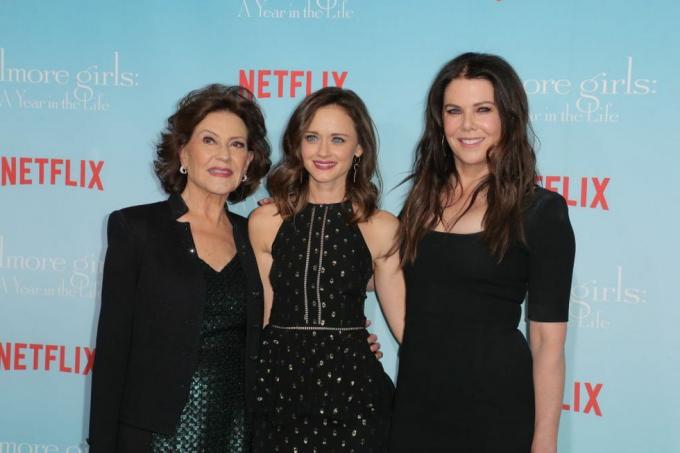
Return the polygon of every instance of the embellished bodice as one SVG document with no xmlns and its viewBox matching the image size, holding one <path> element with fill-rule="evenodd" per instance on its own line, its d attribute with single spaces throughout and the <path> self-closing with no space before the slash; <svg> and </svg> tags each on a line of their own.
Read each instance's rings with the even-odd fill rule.
<svg viewBox="0 0 680 453">
<path fill-rule="evenodd" d="M 269 277 L 274 294 L 269 324 L 264 328 L 256 373 L 256 413 L 276 424 L 292 423 L 300 417 L 330 418 L 359 424 L 367 417 L 383 412 L 384 402 L 391 399 L 392 385 L 369 346 L 365 327 L 364 304 L 367 284 L 372 274 L 372 257 L 358 226 L 348 221 L 352 214 L 351 203 L 324 204 L 309 204 L 299 213 L 283 221 L 272 246 L 273 261 Z"/>
<path fill-rule="evenodd" d="M 272 247 L 273 262 L 269 277 L 274 291 L 274 299 L 270 321 L 273 326 L 316 328 L 363 328 L 365 322 L 364 305 L 367 284 L 372 274 L 372 260 L 370 252 L 357 225 L 347 222 L 352 214 L 351 203 L 309 204 L 299 213 L 284 220 L 278 232 Z"/>
</svg>

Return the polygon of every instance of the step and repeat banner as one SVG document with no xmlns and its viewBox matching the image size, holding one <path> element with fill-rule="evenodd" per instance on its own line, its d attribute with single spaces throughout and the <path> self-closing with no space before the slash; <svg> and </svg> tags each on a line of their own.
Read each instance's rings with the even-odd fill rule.
<svg viewBox="0 0 680 453">
<path fill-rule="evenodd" d="M 86 452 L 87 421 L 107 215 L 116 208 L 164 199 L 152 171 L 153 146 L 176 102 L 188 91 L 212 82 L 246 85 L 255 93 L 265 112 L 276 161 L 282 130 L 294 106 L 313 90 L 330 85 L 354 89 L 366 102 L 380 131 L 380 168 L 384 183 L 382 207 L 398 214 L 406 188 L 395 187 L 408 171 L 422 126 L 426 92 L 439 67 L 458 54 L 470 50 L 500 54 L 518 70 L 530 99 L 533 124 L 541 143 L 538 150 L 541 185 L 566 197 L 578 243 L 567 348 L 567 374 L 560 437 L 560 452 L 680 452 L 680 301 L 678 297 L 679 209 L 680 126 L 679 3 L 672 0 L 644 1 L 391 0 L 232 0 L 112 2 L 1 0 L 0 15 L 0 453 Z M 366 311 L 383 346 L 385 369 L 396 379 L 397 350 L 372 295 Z M 246 215 L 266 193 L 262 190 L 233 209 Z"/>
</svg>

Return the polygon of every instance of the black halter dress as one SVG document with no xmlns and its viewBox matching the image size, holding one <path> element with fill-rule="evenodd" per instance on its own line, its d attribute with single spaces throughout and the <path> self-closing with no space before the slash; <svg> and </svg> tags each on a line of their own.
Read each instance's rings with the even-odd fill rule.
<svg viewBox="0 0 680 453">
<path fill-rule="evenodd" d="M 364 304 L 367 283 L 372 274 L 372 260 L 370 252 L 357 225 L 347 222 L 352 213 L 349 203 L 323 205 L 309 204 L 300 213 L 285 220 L 279 230 L 272 248 L 273 262 L 270 275 L 274 298 L 269 324 L 263 331 L 256 381 L 256 407 L 253 452 L 372 452 L 385 451 L 388 432 L 393 385 L 379 362 L 370 351 L 365 328 Z"/>
</svg>

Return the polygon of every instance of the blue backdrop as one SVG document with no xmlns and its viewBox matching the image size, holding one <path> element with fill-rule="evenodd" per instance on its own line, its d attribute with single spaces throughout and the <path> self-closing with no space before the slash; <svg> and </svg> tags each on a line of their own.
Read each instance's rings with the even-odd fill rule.
<svg viewBox="0 0 680 453">
<path fill-rule="evenodd" d="M 467 50 L 497 53 L 508 59 L 521 75 L 530 98 L 533 123 L 541 142 L 538 152 L 543 185 L 567 197 L 578 244 L 567 349 L 567 380 L 560 436 L 560 452 L 668 452 L 680 449 L 679 343 L 677 291 L 679 243 L 675 231 L 680 203 L 676 182 L 679 100 L 680 3 L 670 0 L 636 1 L 401 0 L 234 0 L 111 2 L 4 0 L 0 3 L 0 418 L 0 453 L 86 451 L 89 384 L 107 213 L 123 206 L 154 201 L 164 197 L 152 173 L 153 145 L 175 103 L 185 92 L 211 82 L 248 84 L 262 102 L 275 151 L 288 115 L 307 92 L 328 84 L 352 88 L 364 98 L 377 124 L 381 139 L 380 162 L 384 181 L 383 208 L 398 213 L 405 188 L 392 189 L 407 173 L 421 128 L 427 86 L 443 63 Z M 385 369 L 395 377 L 396 349 L 372 296 L 367 311 L 383 344 Z M 264 191 L 233 208 L 246 215 Z"/>
</svg>

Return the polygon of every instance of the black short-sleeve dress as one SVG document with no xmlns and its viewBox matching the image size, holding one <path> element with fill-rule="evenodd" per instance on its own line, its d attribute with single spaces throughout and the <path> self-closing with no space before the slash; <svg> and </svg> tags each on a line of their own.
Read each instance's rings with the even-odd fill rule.
<svg viewBox="0 0 680 453">
<path fill-rule="evenodd" d="M 560 195 L 537 187 L 524 217 L 527 246 L 519 242 L 512 244 L 501 262 L 491 254 L 479 234 L 463 234 L 428 232 L 418 245 L 416 261 L 405 267 L 407 297 L 405 334 L 401 350 L 391 437 L 391 452 L 478 452 L 529 453 L 534 425 L 534 397 L 531 354 L 525 336 L 517 329 L 521 315 L 521 305 L 528 293 L 528 318 L 533 321 L 566 323 L 575 249 L 575 243 L 565 200 Z"/>
</svg>

